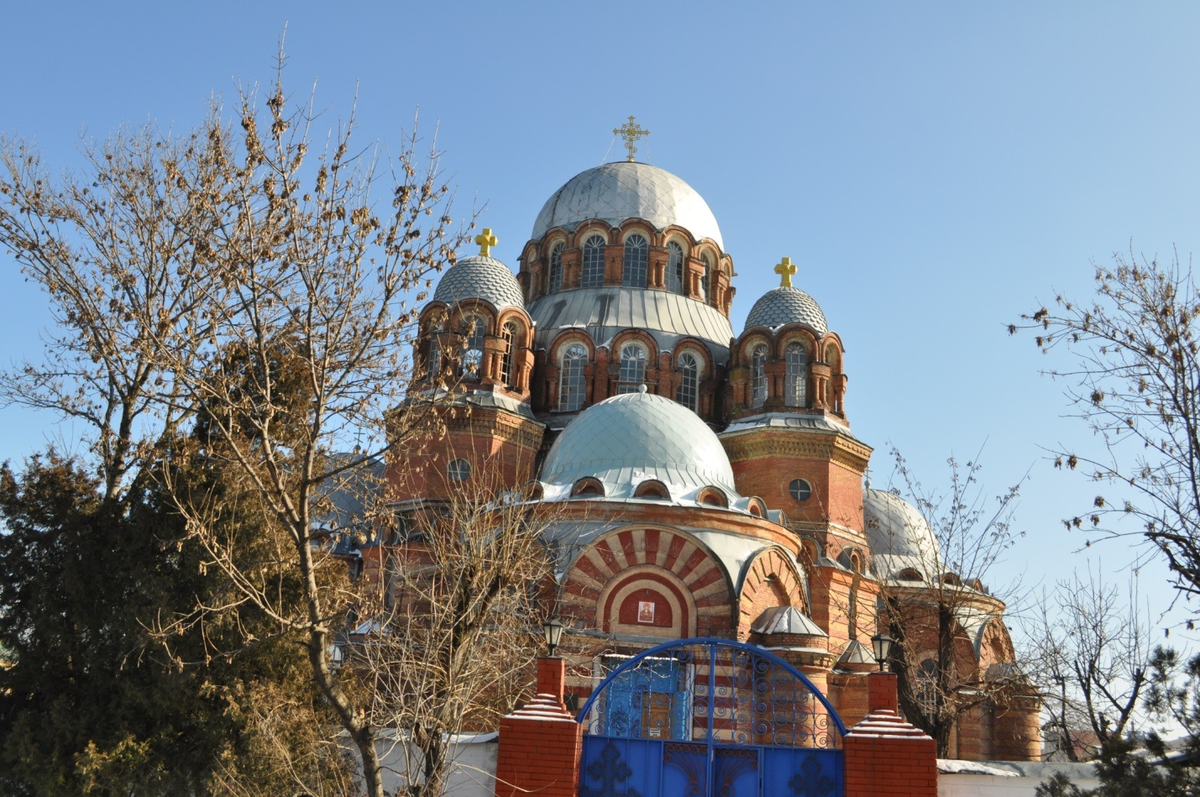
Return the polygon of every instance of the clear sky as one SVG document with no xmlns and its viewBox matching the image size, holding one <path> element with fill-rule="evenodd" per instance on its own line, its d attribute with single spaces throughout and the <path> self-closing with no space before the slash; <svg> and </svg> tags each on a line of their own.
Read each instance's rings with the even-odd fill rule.
<svg viewBox="0 0 1200 797">
<path fill-rule="evenodd" d="M 501 242 L 492 252 L 513 267 L 544 199 L 577 172 L 625 154 L 610 131 L 632 114 L 651 132 L 638 157 L 686 179 L 710 203 L 737 269 L 733 322 L 738 332 L 754 299 L 778 282 L 771 268 L 785 254 L 800 265 L 795 284 L 815 296 L 846 345 L 847 408 L 855 434 L 875 448 L 874 486 L 888 484 L 890 443 L 905 453 L 929 488 L 946 481 L 945 457 L 971 458 L 985 441 L 983 480 L 993 494 L 1030 472 L 1017 520 L 1027 533 L 991 580 L 1022 579 L 1026 588 L 1085 568 L 1082 536 L 1065 532 L 1059 519 L 1086 509 L 1095 490 L 1049 466 L 1043 446 L 1089 444 L 1087 431 L 1069 419 L 1059 388 L 1037 372 L 1050 364 L 1026 337 L 1009 338 L 1004 326 L 1061 291 L 1084 298 L 1091 289 L 1092 261 L 1107 262 L 1116 250 L 1187 259 L 1199 248 L 1200 3 L 886 2 L 670 3 L 228 3 L 203 3 L 9 3 L 4 10 L 5 44 L 0 50 L 0 129 L 35 138 L 52 164 L 77 165 L 80 136 L 103 137 L 119 124 L 155 121 L 181 131 L 199 122 L 211 97 L 234 98 L 236 85 L 271 80 L 278 40 L 286 26 L 287 84 L 302 97 L 313 87 L 331 125 L 344 118 L 357 90 L 360 140 L 398 141 L 418 109 L 424 134 L 437 133 L 465 216 L 474 202 Z M 0 252 L 0 363 L 37 354 L 45 314 L 41 295 Z M 49 416 L 0 409 L 0 458 L 20 459 L 49 442 L 74 437 Z M 1118 574 L 1134 555 L 1123 544 L 1106 544 L 1085 552 Z M 1161 609 L 1168 598 L 1161 568 L 1150 567 L 1142 585 Z"/>
</svg>

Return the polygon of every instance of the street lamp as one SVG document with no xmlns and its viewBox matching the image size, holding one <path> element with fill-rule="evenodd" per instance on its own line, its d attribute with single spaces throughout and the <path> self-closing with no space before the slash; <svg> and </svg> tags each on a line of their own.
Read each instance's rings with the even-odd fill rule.
<svg viewBox="0 0 1200 797">
<path fill-rule="evenodd" d="M 881 672 L 885 671 L 885 665 L 889 657 L 891 648 L 894 642 L 893 638 L 883 633 L 879 633 L 871 638 L 873 654 L 879 666 Z"/>
<path fill-rule="evenodd" d="M 559 645 L 563 631 L 563 625 L 557 617 L 551 617 L 543 623 L 544 636 L 548 649 L 548 653 L 549 657 L 554 657 L 555 650 Z"/>
</svg>

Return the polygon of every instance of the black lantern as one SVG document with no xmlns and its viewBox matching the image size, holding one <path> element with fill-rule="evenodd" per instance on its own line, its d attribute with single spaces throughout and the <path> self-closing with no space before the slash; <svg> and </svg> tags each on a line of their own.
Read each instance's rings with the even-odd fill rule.
<svg viewBox="0 0 1200 797">
<path fill-rule="evenodd" d="M 883 633 L 879 633 L 871 638 L 874 657 L 878 664 L 881 672 L 885 671 L 885 666 L 890 654 L 891 648 L 894 642 L 893 638 Z"/>
<path fill-rule="evenodd" d="M 555 649 L 559 646 L 564 626 L 557 617 L 553 617 L 546 620 L 543 624 L 544 636 L 548 649 L 548 655 L 553 658 Z"/>
</svg>

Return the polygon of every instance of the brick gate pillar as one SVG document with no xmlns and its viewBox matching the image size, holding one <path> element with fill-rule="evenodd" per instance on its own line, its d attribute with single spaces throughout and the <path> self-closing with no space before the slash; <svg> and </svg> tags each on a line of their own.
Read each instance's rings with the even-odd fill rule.
<svg viewBox="0 0 1200 797">
<path fill-rule="evenodd" d="M 565 667 L 564 659 L 543 657 L 537 661 L 536 696 L 528 704 L 503 718 L 500 723 L 495 790 L 496 797 L 509 797 L 531 793 L 544 797 L 577 797 L 583 728 L 563 704 Z"/>
<path fill-rule="evenodd" d="M 868 676 L 869 714 L 848 732 L 844 740 L 845 797 L 937 797 L 937 765 L 935 741 L 899 716 L 897 708 L 897 676 L 892 673 L 873 673 Z"/>
</svg>

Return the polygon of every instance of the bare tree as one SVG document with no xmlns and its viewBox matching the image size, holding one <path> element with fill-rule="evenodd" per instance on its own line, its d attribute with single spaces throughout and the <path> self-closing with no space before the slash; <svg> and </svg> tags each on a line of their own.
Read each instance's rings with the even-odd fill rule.
<svg viewBox="0 0 1200 797">
<path fill-rule="evenodd" d="M 0 373 L 0 402 L 46 409 L 85 425 L 108 500 L 116 497 L 148 449 L 142 443 L 173 434 L 189 414 L 188 402 L 179 400 L 154 344 L 161 329 L 174 328 L 181 339 L 202 335 L 205 320 L 196 318 L 197 303 L 219 278 L 213 248 L 229 207 L 226 195 L 232 178 L 228 134 L 215 108 L 198 129 L 180 138 L 162 133 L 151 124 L 139 129 L 123 129 L 101 144 L 84 143 L 85 171 L 53 177 L 31 144 L 0 133 L 0 242 L 47 295 L 55 326 L 45 332 L 45 358 Z M 190 370 L 193 364 L 181 359 L 177 365 Z M 181 351 L 195 350 L 193 339 Z"/>
<path fill-rule="evenodd" d="M 1121 518 L 1135 519 L 1144 538 L 1164 556 L 1175 576 L 1175 587 L 1187 596 L 1200 595 L 1200 369 L 1197 334 L 1200 329 L 1200 296 L 1190 268 L 1175 257 L 1169 265 L 1138 257 L 1115 255 L 1111 266 L 1095 266 L 1095 297 L 1080 304 L 1059 294 L 1051 310 L 1044 306 L 1009 327 L 1010 334 L 1024 328 L 1035 332 L 1034 342 L 1045 353 L 1064 347 L 1071 355 L 1072 365 L 1047 372 L 1061 382 L 1077 416 L 1086 422 L 1103 443 L 1102 454 L 1092 457 L 1065 450 L 1057 452 L 1056 466 L 1084 470 L 1089 478 L 1113 492 L 1097 494 L 1091 508 L 1065 521 L 1069 527 L 1086 527 L 1111 535 L 1130 534 Z"/>
<path fill-rule="evenodd" d="M 925 529 L 872 529 L 869 534 L 908 535 L 904 555 L 890 564 L 896 572 L 880 573 L 889 550 L 886 544 L 872 552 L 872 568 L 880 579 L 880 604 L 894 638 L 893 664 L 899 676 L 899 700 L 906 717 L 936 740 L 940 756 L 951 756 L 954 727 L 967 715 L 978 710 L 1004 710 L 1030 698 L 1032 691 L 1023 673 L 1017 668 L 1012 643 L 1002 619 L 1006 604 L 984 586 L 984 577 L 1021 534 L 1012 530 L 1012 517 L 1020 485 L 990 499 L 978 484 L 979 458 L 962 465 L 951 457 L 949 485 L 944 493 L 927 491 L 913 476 L 904 458 L 894 448 L 895 478 L 925 523 Z M 894 518 L 896 526 L 910 521 L 903 517 Z"/>
<path fill-rule="evenodd" d="M 542 533 L 548 518 L 544 505 L 527 501 L 530 496 L 521 491 L 497 492 L 485 474 L 475 474 L 447 500 L 421 503 L 405 512 L 394 544 L 380 548 L 374 603 L 365 602 L 347 659 L 349 669 L 360 669 L 373 680 L 371 715 L 377 725 L 398 730 L 397 743 L 413 794 L 443 794 L 451 763 L 453 733 L 493 730 L 531 685 L 534 658 L 539 654 L 545 585 L 551 583 L 552 569 Z"/>
<path fill-rule="evenodd" d="M 378 147 L 353 148 L 354 117 L 319 140 L 312 105 L 292 105 L 278 78 L 260 108 L 255 88 L 240 94 L 236 136 L 215 109 L 198 130 L 179 139 L 153 130 L 125 131 L 103 146 L 88 148 L 88 173 L 55 182 L 26 144 L 6 138 L 0 145 L 5 173 L 0 183 L 0 239 L 47 292 L 58 323 L 43 366 L 31 364 L 3 376 L 3 397 L 84 420 L 96 429 L 96 452 L 108 496 L 117 496 L 129 474 L 147 461 L 168 462 L 161 470 L 190 534 L 207 551 L 207 568 L 223 573 L 230 589 L 185 617 L 163 618 L 162 634 L 212 621 L 230 611 L 252 611 L 275 626 L 274 636 L 295 639 L 305 647 L 314 685 L 357 750 L 367 793 L 382 795 L 375 690 L 356 668 L 337 668 L 330 662 L 336 636 L 365 597 L 341 560 L 325 547 L 318 522 L 330 482 L 385 455 L 403 465 L 416 428 L 426 428 L 430 405 L 408 400 L 410 333 L 434 272 L 451 263 L 462 236 L 454 227 L 436 150 L 420 154 L 415 131 L 390 158 Z M 255 514 L 257 541 L 249 552 L 230 503 Z M 378 490 L 363 515 L 386 518 L 385 496 Z M 198 478 L 200 464 L 220 480 Z M 243 646 L 260 641 L 247 630 Z M 194 418 L 195 433 L 181 433 Z"/>
<path fill-rule="evenodd" d="M 1058 582 L 1053 591 L 1042 595 L 1037 616 L 1032 618 L 1026 633 L 1030 646 L 1025 659 L 1032 681 L 1043 685 L 1044 730 L 1054 750 L 1072 762 L 1095 758 L 1109 741 L 1137 732 L 1142 715 L 1141 701 L 1147 682 L 1152 650 L 1143 611 L 1138 607 L 1136 586 L 1125 592 L 1104 583 L 1093 573 L 1085 580 L 1074 574 L 1070 580 Z"/>
</svg>

